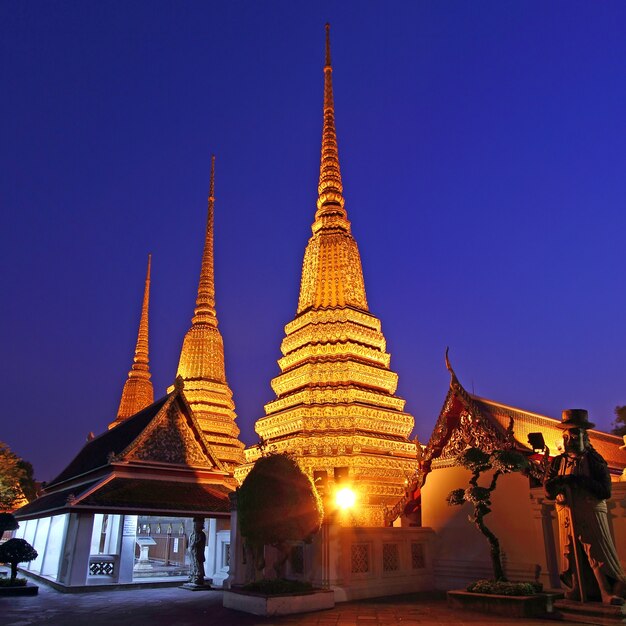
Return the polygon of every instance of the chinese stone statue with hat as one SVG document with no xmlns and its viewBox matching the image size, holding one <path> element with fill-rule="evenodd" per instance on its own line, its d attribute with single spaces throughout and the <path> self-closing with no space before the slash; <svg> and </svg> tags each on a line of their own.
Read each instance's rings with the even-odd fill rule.
<svg viewBox="0 0 626 626">
<path fill-rule="evenodd" d="M 566 598 L 580 601 L 593 600 L 609 604 L 622 604 L 626 585 L 626 576 L 623 570 L 609 529 L 606 500 L 611 497 L 611 480 L 606 462 L 590 443 L 587 431 L 595 426 L 588 419 L 588 411 L 580 409 L 563 410 L 561 426 L 563 430 L 563 453 L 554 458 L 546 474 L 544 485 L 547 497 L 556 500 L 562 560 L 560 578 L 567 588 Z"/>
</svg>

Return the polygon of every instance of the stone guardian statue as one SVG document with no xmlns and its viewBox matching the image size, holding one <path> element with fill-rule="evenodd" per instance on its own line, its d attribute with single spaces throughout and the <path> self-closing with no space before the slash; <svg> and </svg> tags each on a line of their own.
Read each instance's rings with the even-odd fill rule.
<svg viewBox="0 0 626 626">
<path fill-rule="evenodd" d="M 196 586 L 205 586 L 205 567 L 204 569 L 205 556 L 206 536 L 203 529 L 204 521 L 203 517 L 195 517 L 193 521 L 194 523 L 194 528 L 189 538 L 189 542 L 187 550 L 190 557 L 189 583 Z"/>
<path fill-rule="evenodd" d="M 562 421 L 564 452 L 553 459 L 546 473 L 544 487 L 548 498 L 555 499 L 559 525 L 559 535 L 561 551 L 561 580 L 567 588 L 566 598 L 580 601 L 599 600 L 606 604 L 623 605 L 626 588 L 626 576 L 622 568 L 608 524 L 606 500 L 611 497 L 611 480 L 606 462 L 590 443 L 587 430 L 593 428 L 595 424 L 588 422 L 588 411 L 580 409 L 563 410 Z"/>
</svg>

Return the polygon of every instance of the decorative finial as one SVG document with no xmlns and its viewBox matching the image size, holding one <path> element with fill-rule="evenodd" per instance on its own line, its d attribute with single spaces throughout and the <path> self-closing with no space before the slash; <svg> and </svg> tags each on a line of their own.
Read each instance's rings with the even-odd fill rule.
<svg viewBox="0 0 626 626">
<path fill-rule="evenodd" d="M 324 72 L 324 95 L 322 144 L 317 206 L 316 221 L 313 227 L 314 232 L 323 226 L 323 221 L 319 219 L 325 216 L 330 218 L 333 227 L 338 227 L 349 231 L 350 227 L 344 207 L 343 190 L 339 162 L 337 138 L 336 134 L 330 46 L 330 25 L 326 23 L 326 48 Z"/>
<path fill-rule="evenodd" d="M 200 278 L 196 303 L 192 324 L 207 323 L 217 327 L 217 321 L 215 307 L 214 262 L 214 203 L 215 155 L 211 156 L 211 164 L 206 231 Z"/>
<path fill-rule="evenodd" d="M 326 37 L 326 50 L 325 69 L 332 69 L 331 59 L 330 44 L 330 23 L 325 23 Z"/>
<path fill-rule="evenodd" d="M 211 155 L 211 170 L 210 174 L 209 197 L 209 201 L 215 201 L 214 192 L 214 186 L 215 164 L 215 155 Z"/>
</svg>

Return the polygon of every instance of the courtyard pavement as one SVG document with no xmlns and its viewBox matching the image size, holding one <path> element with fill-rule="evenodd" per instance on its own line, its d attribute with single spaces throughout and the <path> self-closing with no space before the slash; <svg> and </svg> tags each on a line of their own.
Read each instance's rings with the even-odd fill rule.
<svg viewBox="0 0 626 626">
<path fill-rule="evenodd" d="M 380 625 L 429 626 L 453 624 L 459 626 L 530 624 L 537 626 L 554 626 L 559 623 L 549 620 L 526 620 L 498 617 L 449 609 L 442 597 L 432 598 L 415 594 L 337 604 L 335 609 L 292 616 L 263 618 L 223 608 L 221 591 L 192 592 L 178 587 L 91 592 L 76 594 L 61 593 L 40 582 L 38 596 L 0 598 L 0 623 L 4 626 L 135 626 L 139 625 L 162 626 L 300 625 L 309 626 L 376 626 Z"/>
</svg>

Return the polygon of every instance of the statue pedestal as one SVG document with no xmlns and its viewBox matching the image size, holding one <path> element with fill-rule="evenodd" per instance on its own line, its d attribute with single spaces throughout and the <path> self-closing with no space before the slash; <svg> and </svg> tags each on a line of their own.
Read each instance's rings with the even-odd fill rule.
<svg viewBox="0 0 626 626">
<path fill-rule="evenodd" d="M 569 621 L 591 624 L 604 625 L 622 624 L 626 622 L 626 604 L 619 606 L 609 605 L 597 602 L 589 602 L 583 603 L 570 600 L 559 600 L 554 603 L 554 616 Z"/>
<path fill-rule="evenodd" d="M 140 571 L 151 570 L 153 567 L 149 559 L 148 553 L 151 546 L 156 545 L 156 541 L 151 537 L 137 537 L 136 542 L 140 549 L 140 556 L 138 561 L 134 568 L 135 571 Z"/>
<path fill-rule="evenodd" d="M 212 590 L 212 585 L 213 580 L 205 578 L 205 582 L 203 585 L 199 585 L 190 582 L 183 584 L 180 588 L 192 591 L 205 591 Z"/>
</svg>

